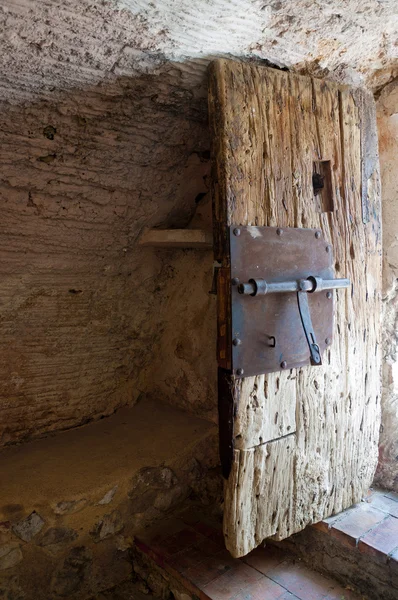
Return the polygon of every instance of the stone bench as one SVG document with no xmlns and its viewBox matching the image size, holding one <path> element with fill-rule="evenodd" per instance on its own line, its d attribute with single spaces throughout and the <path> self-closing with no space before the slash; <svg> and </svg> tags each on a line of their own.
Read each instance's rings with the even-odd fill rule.
<svg viewBox="0 0 398 600">
<path fill-rule="evenodd" d="M 1 503 L 0 508 L 0 596 L 37 600 L 61 597 L 88 598 L 128 577 L 131 572 L 128 550 L 133 535 L 191 497 L 209 504 L 221 491 L 221 477 L 218 471 L 217 430 L 216 425 L 159 403 L 145 401 L 132 408 L 122 409 L 112 416 L 82 427 L 18 446 L 6 448 L 0 452 Z"/>
</svg>

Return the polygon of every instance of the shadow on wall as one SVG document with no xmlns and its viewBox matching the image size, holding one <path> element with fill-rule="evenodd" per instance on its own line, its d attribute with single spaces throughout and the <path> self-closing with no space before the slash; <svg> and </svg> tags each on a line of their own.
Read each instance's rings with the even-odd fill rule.
<svg viewBox="0 0 398 600">
<path fill-rule="evenodd" d="M 169 62 L 155 75 L 144 75 L 133 79 L 121 78 L 82 90 L 71 90 L 47 99 L 16 106 L 4 103 L 0 115 L 1 162 L 0 195 L 2 208 L 0 316 L 1 320 L 0 380 L 1 444 L 13 443 L 51 431 L 76 426 L 109 414 L 147 393 L 211 418 L 215 412 L 215 298 L 207 294 L 211 284 L 212 253 L 192 250 L 163 251 L 139 248 L 136 243 L 144 227 L 156 226 L 183 227 L 189 222 L 195 209 L 195 201 L 209 190 L 209 136 L 207 122 L 207 95 L 205 77 L 191 77 Z"/>
</svg>

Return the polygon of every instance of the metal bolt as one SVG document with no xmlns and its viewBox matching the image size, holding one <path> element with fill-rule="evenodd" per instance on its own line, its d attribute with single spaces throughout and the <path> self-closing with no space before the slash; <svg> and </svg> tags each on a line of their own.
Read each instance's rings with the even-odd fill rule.
<svg viewBox="0 0 398 600">
<path fill-rule="evenodd" d="M 326 294 L 327 299 L 331 299 L 332 297 L 332 292 L 328 291 Z"/>
<path fill-rule="evenodd" d="M 239 228 L 235 228 L 233 231 L 233 232 L 235 236 L 239 236 L 241 234 L 241 230 Z"/>
<path fill-rule="evenodd" d="M 286 369 L 287 367 L 287 363 L 286 361 L 282 361 L 280 365 L 282 369 Z"/>
<path fill-rule="evenodd" d="M 325 340 L 325 344 L 328 345 L 332 344 L 331 343 L 331 339 L 330 338 L 326 338 Z"/>
<path fill-rule="evenodd" d="M 238 368 L 236 371 L 237 376 L 242 376 L 244 373 L 244 369 L 242 368 Z"/>
<path fill-rule="evenodd" d="M 238 285 L 239 285 L 239 278 L 235 277 L 231 280 L 231 284 L 235 286 Z"/>
<path fill-rule="evenodd" d="M 316 231 L 315 234 L 315 238 L 318 239 L 321 237 L 321 233 L 320 231 Z"/>
<path fill-rule="evenodd" d="M 238 338 L 234 338 L 232 343 L 233 343 L 234 346 L 237 346 L 241 344 L 242 343 L 240 339 Z"/>
<path fill-rule="evenodd" d="M 326 246 L 326 248 L 325 248 L 327 253 L 330 253 L 331 249 L 330 246 Z"/>
<path fill-rule="evenodd" d="M 276 232 L 278 236 L 281 236 L 283 234 L 283 230 L 279 228 L 277 228 Z"/>
<path fill-rule="evenodd" d="M 308 283 L 310 283 L 306 280 L 300 280 L 299 283 L 299 289 L 302 291 L 307 291 L 308 287 Z"/>
</svg>

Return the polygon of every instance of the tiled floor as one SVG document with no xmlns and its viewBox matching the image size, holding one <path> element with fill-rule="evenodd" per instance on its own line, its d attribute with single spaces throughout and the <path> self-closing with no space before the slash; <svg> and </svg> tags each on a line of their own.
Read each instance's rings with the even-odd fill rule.
<svg viewBox="0 0 398 600">
<path fill-rule="evenodd" d="M 137 548 L 150 557 L 171 575 L 180 581 L 189 592 L 202 600 L 357 600 L 361 597 L 341 586 L 336 582 L 307 568 L 298 560 L 294 560 L 282 550 L 270 546 L 258 549 L 242 559 L 233 559 L 225 549 L 220 528 L 200 517 L 194 518 L 191 513 L 189 516 L 169 519 L 135 540 Z"/>
<path fill-rule="evenodd" d="M 380 490 L 370 490 L 369 494 L 365 501 L 339 514 L 324 520 L 313 527 L 332 536 L 343 544 L 365 554 L 376 556 L 380 561 L 398 561 L 398 494 Z"/>
</svg>

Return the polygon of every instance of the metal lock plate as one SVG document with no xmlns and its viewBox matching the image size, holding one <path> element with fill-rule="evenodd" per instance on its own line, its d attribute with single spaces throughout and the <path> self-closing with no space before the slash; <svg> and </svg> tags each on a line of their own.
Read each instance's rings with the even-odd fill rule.
<svg viewBox="0 0 398 600">
<path fill-rule="evenodd" d="M 274 283 L 318 277 L 328 281 L 334 278 L 332 249 L 319 230 L 309 229 L 244 226 L 231 226 L 230 232 L 231 276 L 231 342 L 232 369 L 236 376 L 250 376 L 310 365 L 310 353 L 298 305 L 297 294 L 293 292 L 273 293 L 255 297 L 238 293 L 238 283 L 260 278 Z M 333 330 L 333 292 L 325 290 L 315 293 L 307 293 L 308 306 L 320 354 L 331 343 Z"/>
</svg>

